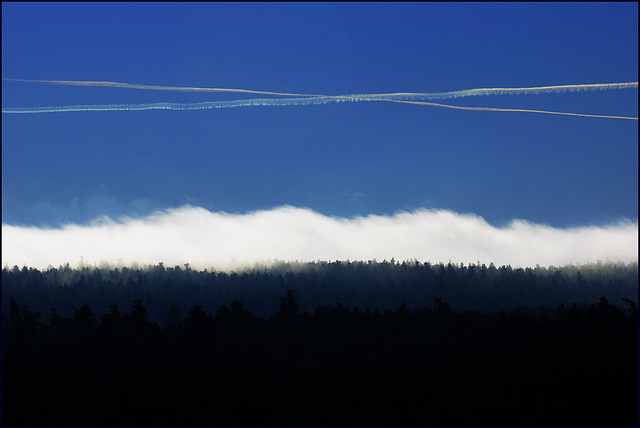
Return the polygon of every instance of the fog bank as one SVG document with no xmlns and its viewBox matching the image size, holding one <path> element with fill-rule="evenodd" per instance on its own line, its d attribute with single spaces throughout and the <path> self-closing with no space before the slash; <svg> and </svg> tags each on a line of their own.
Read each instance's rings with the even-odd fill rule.
<svg viewBox="0 0 640 428">
<path fill-rule="evenodd" d="M 212 212 L 200 207 L 184 206 L 158 212 L 143 219 L 122 218 L 116 221 L 104 216 L 88 225 L 69 224 L 59 228 L 43 228 L 2 225 L 2 266 L 30 266 L 43 269 L 50 265 L 55 267 L 68 262 L 74 267 L 82 259 L 88 265 L 107 263 L 123 265 L 164 263 L 171 266 L 189 263 L 192 268 L 225 270 L 238 269 L 258 263 L 268 264 L 275 259 L 308 261 L 319 260 L 403 260 L 415 258 L 422 262 L 489 263 L 524 267 L 590 263 L 598 260 L 631 262 L 638 260 L 638 221 L 622 221 L 614 224 L 563 229 L 517 220 L 504 227 L 494 227 L 478 216 L 443 210 L 422 209 L 411 212 L 350 218 L 324 216 L 309 209 L 286 206 L 243 214 Z"/>
</svg>

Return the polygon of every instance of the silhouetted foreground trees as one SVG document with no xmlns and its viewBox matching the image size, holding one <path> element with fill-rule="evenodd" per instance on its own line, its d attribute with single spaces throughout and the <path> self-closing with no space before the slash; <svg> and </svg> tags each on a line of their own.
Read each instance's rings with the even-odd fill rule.
<svg viewBox="0 0 640 428">
<path fill-rule="evenodd" d="M 590 304 L 603 296 L 613 303 L 624 297 L 638 302 L 638 264 L 596 264 L 579 266 L 519 268 L 478 265 L 434 264 L 407 261 L 400 263 L 393 260 L 380 262 L 282 262 L 268 268 L 257 268 L 231 273 L 193 270 L 188 266 L 166 267 L 162 264 L 141 268 L 107 268 L 87 267 L 72 269 L 67 265 L 42 271 L 28 267 L 2 269 L 2 310 L 7 312 L 10 299 L 14 298 L 34 311 L 45 313 L 52 307 L 57 308 L 62 316 L 74 316 L 71 305 L 78 307 L 86 304 L 92 307 L 98 319 L 110 310 L 109 305 L 116 302 L 121 308 L 137 299 L 143 299 L 151 321 L 162 322 L 162 315 L 171 311 L 185 313 L 197 304 L 205 310 L 214 311 L 221 305 L 236 300 L 243 302 L 248 310 L 260 317 L 269 317 L 278 309 L 279 299 L 289 290 L 293 290 L 302 310 L 312 311 L 319 305 L 332 305 L 338 302 L 348 306 L 384 310 L 395 309 L 405 301 L 410 309 L 432 303 L 433 298 L 440 297 L 459 310 L 499 311 L 515 309 L 519 306 L 554 308 L 562 303 Z"/>
<path fill-rule="evenodd" d="M 195 304 L 185 315 L 174 305 L 163 315 L 161 323 L 152 322 L 143 301 L 137 299 L 124 310 L 115 303 L 99 318 L 88 304 L 73 308 L 72 317 L 63 317 L 54 309 L 49 310 L 49 319 L 12 298 L 2 316 L 2 424 L 8 425 L 488 425 L 638 425 L 638 309 L 634 301 L 627 299 L 613 305 L 604 297 L 585 307 L 563 305 L 555 309 L 486 313 L 454 310 L 443 298 L 434 298 L 431 304 L 410 310 L 405 303 L 392 310 L 364 310 L 339 303 L 303 312 L 294 292 L 282 294 L 275 314 L 266 319 L 257 317 L 236 300 L 212 313 Z"/>
</svg>

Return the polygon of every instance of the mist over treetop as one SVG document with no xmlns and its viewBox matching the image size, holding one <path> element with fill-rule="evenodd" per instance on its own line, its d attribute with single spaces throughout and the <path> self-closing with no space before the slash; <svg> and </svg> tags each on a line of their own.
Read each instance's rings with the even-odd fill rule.
<svg viewBox="0 0 640 428">
<path fill-rule="evenodd" d="M 2 264 L 46 268 L 49 264 L 58 265 L 82 259 L 89 264 L 109 263 L 128 266 L 157 263 L 160 259 L 168 265 L 182 265 L 188 262 L 193 268 L 231 271 L 276 259 L 283 260 L 378 260 L 395 258 L 401 260 L 416 258 L 434 263 L 452 261 L 518 266 L 579 264 L 605 260 L 630 262 L 638 260 L 638 220 L 623 219 L 609 224 L 562 228 L 515 219 L 503 227 L 494 226 L 475 214 L 462 214 L 443 209 L 418 209 L 411 211 L 399 211 L 391 215 L 371 215 L 348 218 L 325 215 L 309 209 L 287 205 L 240 214 L 213 211 L 197 206 L 186 206 L 159 211 L 142 218 L 123 217 L 115 221 L 105 216 L 87 225 L 69 224 L 56 228 L 49 228 L 2 225 Z"/>
</svg>

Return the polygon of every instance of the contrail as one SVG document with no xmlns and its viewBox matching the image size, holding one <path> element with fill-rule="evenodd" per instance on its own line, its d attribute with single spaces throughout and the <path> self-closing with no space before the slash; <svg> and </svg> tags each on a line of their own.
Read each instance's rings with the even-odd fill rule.
<svg viewBox="0 0 640 428">
<path fill-rule="evenodd" d="M 616 119 L 639 120 L 635 117 L 600 115 L 562 112 L 522 109 L 482 107 L 473 107 L 457 106 L 431 102 L 403 100 L 386 98 L 347 96 L 326 96 L 322 97 L 276 99 L 267 98 L 193 103 L 169 103 L 165 102 L 142 104 L 79 105 L 63 106 L 13 108 L 3 108 L 2 113 L 24 114 L 41 113 L 68 112 L 111 111 L 175 110 L 181 111 L 256 106 L 297 106 L 318 105 L 339 102 L 380 101 L 392 102 L 440 107 L 463 110 L 484 111 L 517 112 L 540 113 L 547 114 Z"/>
<path fill-rule="evenodd" d="M 499 108 L 483 107 L 471 107 L 447 105 L 443 104 L 427 102 L 396 100 L 386 100 L 386 101 L 411 104 L 435 106 L 448 108 L 465 110 L 486 111 L 516 112 L 541 113 L 545 114 L 564 115 L 586 117 L 618 119 L 639 120 L 635 117 L 617 116 L 601 115 L 587 114 L 563 112 L 547 111 L 540 110 L 522 109 Z"/>
<path fill-rule="evenodd" d="M 1 80 L 21 82 L 53 84 L 76 86 L 87 86 L 112 87 L 145 90 L 179 91 L 190 92 L 227 92 L 300 97 L 333 97 L 374 98 L 381 100 L 386 98 L 393 99 L 417 99 L 424 100 L 447 99 L 474 96 L 489 95 L 517 95 L 570 92 L 638 88 L 638 82 L 633 82 L 598 84 L 583 84 L 561 85 L 514 88 L 480 88 L 447 92 L 427 93 L 404 92 L 373 94 L 356 94 L 332 96 L 313 94 L 304 94 L 241 89 L 162 86 L 103 81 L 77 81 L 55 80 L 35 80 L 3 78 Z"/>
<path fill-rule="evenodd" d="M 162 86 L 103 81 L 75 81 L 53 80 L 32 80 L 22 79 L 2 78 L 2 80 L 21 82 L 65 85 L 76 86 L 91 86 L 125 88 L 131 89 L 150 90 L 178 91 L 189 92 L 227 92 L 286 96 L 321 96 L 319 95 L 305 94 L 285 93 L 265 91 L 248 90 L 242 89 L 212 88 L 188 87 Z"/>
<path fill-rule="evenodd" d="M 298 98 L 265 98 L 193 103 L 170 103 L 166 102 L 142 104 L 73 105 L 67 106 L 12 108 L 3 108 L 2 113 L 42 113 L 92 111 L 131 111 L 154 110 L 195 110 L 254 106 L 299 106 L 318 105 L 338 102 L 383 101 L 432 106 L 464 110 L 543 113 L 548 114 L 634 120 L 639 120 L 634 117 L 573 113 L 537 110 L 482 107 L 462 107 L 418 100 L 448 99 L 484 95 L 512 95 L 556 93 L 571 91 L 587 91 L 638 88 L 638 82 L 565 85 L 513 88 L 483 88 L 448 92 L 430 93 L 416 93 L 404 92 L 381 94 L 351 94 L 335 96 L 248 90 L 242 89 L 183 87 L 142 85 L 116 82 L 90 81 L 29 80 L 3 78 L 3 80 L 79 86 L 93 86 L 114 87 L 134 89 L 209 92 L 227 92 L 292 96 Z"/>
<path fill-rule="evenodd" d="M 41 113 L 64 112 L 97 111 L 132 111 L 155 110 L 197 110 L 227 108 L 254 106 L 300 106 L 325 104 L 333 102 L 359 101 L 359 99 L 344 97 L 310 97 L 306 98 L 298 98 L 276 99 L 269 98 L 249 99 L 222 101 L 215 101 L 195 103 L 175 103 L 163 102 L 140 104 L 117 104 L 95 105 L 81 105 L 38 107 L 14 108 L 3 108 L 2 113 Z"/>
<path fill-rule="evenodd" d="M 485 88 L 433 93 L 421 93 L 403 92 L 383 94 L 360 94 L 344 95 L 340 97 L 368 98 L 374 98 L 377 100 L 425 100 L 450 99 L 474 96 L 503 95 L 534 95 L 546 93 L 556 93 L 607 90 L 637 88 L 639 82 L 627 82 L 623 83 L 601 84 L 587 84 L 565 85 L 513 88 Z"/>
</svg>

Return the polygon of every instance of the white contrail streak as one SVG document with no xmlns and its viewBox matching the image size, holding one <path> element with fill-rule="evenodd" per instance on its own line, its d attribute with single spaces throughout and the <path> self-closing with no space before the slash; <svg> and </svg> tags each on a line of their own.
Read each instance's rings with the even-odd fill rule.
<svg viewBox="0 0 640 428">
<path fill-rule="evenodd" d="M 456 106 L 437 103 L 413 101 L 397 100 L 386 100 L 392 102 L 441 107 L 464 110 L 481 111 L 519 112 L 538 113 L 557 115 L 562 115 L 584 117 L 602 118 L 617 119 L 638 120 L 638 118 L 634 117 L 603 115 L 588 114 L 564 112 L 549 111 L 526 109 L 504 108 L 480 107 L 476 107 Z"/>
<path fill-rule="evenodd" d="M 19 108 L 3 108 L 2 113 L 24 114 L 43 113 L 66 112 L 113 111 L 175 110 L 196 110 L 256 106 L 295 106 L 318 105 L 336 102 L 381 101 L 440 107 L 463 110 L 482 111 L 521 112 L 601 118 L 639 120 L 634 117 L 588 114 L 522 109 L 456 106 L 437 103 L 393 99 L 361 98 L 354 96 L 344 96 L 342 97 L 322 97 L 275 99 L 254 99 L 192 103 L 169 103 L 165 102 L 142 104 L 81 105 Z"/>
<path fill-rule="evenodd" d="M 299 106 L 317 104 L 326 104 L 331 102 L 358 101 L 361 99 L 350 98 L 330 97 L 309 97 L 307 98 L 297 98 L 275 99 L 268 98 L 205 102 L 195 103 L 174 103 L 164 102 L 141 104 L 117 104 L 95 105 L 82 105 L 39 107 L 15 108 L 3 108 L 2 113 L 40 113 L 63 112 L 92 111 L 131 111 L 154 110 L 196 110 L 226 108 L 253 106 Z"/>
<path fill-rule="evenodd" d="M 417 99 L 424 100 L 447 99 L 472 96 L 487 95 L 505 95 L 510 94 L 514 95 L 571 92 L 576 91 L 591 91 L 600 90 L 623 89 L 638 87 L 638 82 L 628 82 L 624 83 L 590 84 L 561 85 L 515 88 L 481 88 L 448 92 L 430 93 L 422 93 L 404 92 L 381 94 L 365 94 L 343 95 L 334 97 L 348 97 L 386 99 Z M 130 89 L 199 92 L 229 92 L 304 97 L 328 97 L 325 95 L 289 93 L 240 89 L 162 86 L 103 81 L 76 81 L 54 80 L 34 80 L 3 78 L 2 80 L 33 83 L 57 84 L 75 86 L 92 86 L 126 88 Z"/>
<path fill-rule="evenodd" d="M 149 90 L 179 91 L 190 92 L 228 92 L 243 93 L 288 96 L 317 96 L 310 94 L 281 93 L 279 92 L 262 91 L 239 89 L 217 88 L 186 87 L 164 86 L 137 84 L 103 81 L 75 81 L 53 80 L 32 80 L 22 79 L 2 78 L 2 80 L 32 83 L 39 83 L 78 86 L 89 86 L 110 87 L 134 89 Z"/>
<path fill-rule="evenodd" d="M 637 88 L 638 82 L 598 84 L 563 85 L 516 88 L 482 88 L 449 92 L 429 93 L 413 93 L 405 92 L 382 94 L 353 94 L 334 96 L 286 93 L 235 89 L 157 86 L 112 82 L 88 81 L 72 81 L 28 80 L 3 78 L 3 80 L 84 86 L 100 86 L 152 90 L 190 91 L 207 92 L 234 92 L 283 96 L 294 96 L 298 98 L 267 98 L 191 103 L 171 103 L 165 102 L 141 104 L 73 105 L 69 106 L 33 107 L 17 108 L 9 107 L 1 109 L 3 113 L 16 114 L 93 111 L 131 111 L 154 110 L 195 110 L 254 106 L 302 106 L 326 104 L 337 102 L 384 101 L 433 106 L 465 110 L 539 113 L 572 116 L 638 120 L 634 117 L 572 113 L 539 110 L 479 107 L 471 107 L 455 106 L 429 102 L 424 100 L 448 99 L 484 95 L 514 95 L 552 93 Z"/>
</svg>

